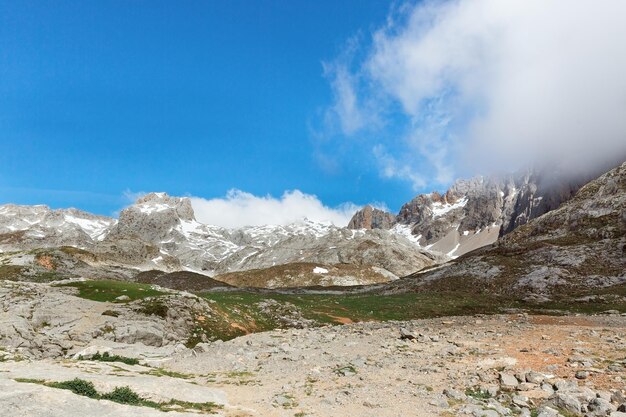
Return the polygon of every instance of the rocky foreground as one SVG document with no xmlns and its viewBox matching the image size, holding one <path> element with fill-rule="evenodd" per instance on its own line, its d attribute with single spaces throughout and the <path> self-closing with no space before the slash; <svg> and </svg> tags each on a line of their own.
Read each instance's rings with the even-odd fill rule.
<svg viewBox="0 0 626 417">
<path fill-rule="evenodd" d="M 19 346 L 0 349 L 0 410 L 6 416 L 172 416 L 204 413 L 228 416 L 506 416 L 626 416 L 626 316 L 609 312 L 598 316 L 531 316 L 524 314 L 441 318 L 406 322 L 364 323 L 306 329 L 279 330 L 249 335 L 224 342 L 200 343 L 193 349 L 149 346 L 96 339 L 78 351 L 69 352 L 65 358 L 31 359 L 21 354 Z M 79 395 L 53 385 L 76 378 L 92 382 L 96 391 L 104 393 L 126 385 L 145 401 L 139 405 L 129 405 Z M 125 358 L 139 358 L 139 364 L 87 360 L 96 352 L 106 352 Z M 167 404 L 167 408 L 150 407 L 145 404 Z"/>
</svg>

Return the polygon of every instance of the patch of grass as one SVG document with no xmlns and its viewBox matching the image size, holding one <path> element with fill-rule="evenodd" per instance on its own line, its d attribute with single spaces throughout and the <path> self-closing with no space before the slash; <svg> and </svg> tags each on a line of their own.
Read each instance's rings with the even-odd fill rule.
<svg viewBox="0 0 626 417">
<path fill-rule="evenodd" d="M 123 404 L 134 405 L 139 405 L 147 400 L 144 400 L 135 392 L 128 386 L 118 387 L 114 388 L 111 392 L 101 395 L 100 398 L 112 401 Z M 152 407 L 152 404 L 148 405 Z M 153 403 L 156 405 L 158 403 Z"/>
<path fill-rule="evenodd" d="M 83 380 L 78 378 L 76 378 L 70 381 L 57 382 L 53 382 L 45 383 L 45 385 L 50 387 L 69 390 L 78 395 L 86 396 L 90 398 L 98 398 L 99 395 L 92 382 Z"/>
<path fill-rule="evenodd" d="M 234 371 L 232 372 L 227 372 L 222 374 L 220 379 L 220 383 L 230 384 L 235 385 L 253 385 L 258 384 L 258 380 L 254 379 L 254 373 L 246 371 Z"/>
<path fill-rule="evenodd" d="M 156 299 L 146 300 L 142 301 L 141 306 L 138 310 L 138 312 L 148 315 L 154 315 L 163 318 L 167 317 L 168 310 L 168 306 L 160 300 Z"/>
<path fill-rule="evenodd" d="M 158 408 L 162 411 L 167 411 L 180 410 L 181 408 L 185 410 L 195 410 L 199 411 L 203 413 L 213 413 L 217 410 L 222 408 L 222 407 L 212 402 L 197 403 L 178 400 L 173 399 L 166 403 L 161 403 Z"/>
<path fill-rule="evenodd" d="M 45 384 L 45 380 L 28 378 L 16 378 L 14 380 L 17 382 L 24 383 L 28 383 L 43 384 L 41 385 Z"/>
<path fill-rule="evenodd" d="M 17 265 L 0 265 L 0 279 L 12 280 L 16 280 L 20 278 L 26 269 L 25 267 Z"/>
<path fill-rule="evenodd" d="M 172 371 L 162 368 L 155 368 L 143 373 L 149 375 L 158 377 L 162 377 L 164 376 L 173 378 L 186 379 L 191 379 L 195 377 L 194 375 L 183 373 Z"/>
<path fill-rule="evenodd" d="M 319 380 L 315 378 L 310 376 L 307 376 L 306 381 L 304 385 L 304 390 L 306 395 L 308 396 L 312 395 L 314 388 L 314 384 Z"/>
<path fill-rule="evenodd" d="M 285 409 L 289 409 L 294 408 L 298 406 L 298 403 L 295 398 L 293 394 L 287 393 L 282 393 L 275 397 L 275 398 L 273 403 L 275 407 L 279 406 Z"/>
<path fill-rule="evenodd" d="M 579 417 L 580 415 L 580 414 L 572 412 L 568 410 L 561 408 L 557 408 L 557 410 L 561 416 L 566 417 Z"/>
<path fill-rule="evenodd" d="M 135 365 L 139 364 L 139 360 L 135 358 L 126 357 L 118 355 L 110 355 L 109 352 L 105 352 L 101 355 L 100 352 L 96 352 L 91 358 L 90 360 L 96 361 L 107 362 L 119 362 L 124 363 L 128 365 Z"/>
<path fill-rule="evenodd" d="M 120 313 L 118 311 L 110 310 L 105 310 L 102 314 L 102 315 L 107 316 L 115 317 L 119 317 Z"/>
<path fill-rule="evenodd" d="M 63 284 L 59 284 L 60 287 L 72 287 L 77 288 L 79 297 L 95 301 L 106 302 L 121 302 L 115 298 L 122 296 L 128 296 L 127 302 L 152 297 L 166 295 L 166 293 L 153 289 L 150 285 L 119 281 L 105 280 L 99 280 L 97 281 L 90 281 L 74 282 Z"/>
<path fill-rule="evenodd" d="M 485 400 L 491 398 L 491 394 L 486 390 L 483 390 L 479 388 L 467 388 L 465 391 L 465 395 L 466 395 L 475 399 L 480 400 Z"/>
<path fill-rule="evenodd" d="M 425 292 L 388 295 L 374 294 L 308 294 L 258 293 L 250 291 L 231 291 L 227 292 L 202 293 L 201 295 L 210 302 L 217 314 L 203 322 L 197 324 L 187 342 L 189 348 L 200 342 L 203 334 L 208 340 L 226 340 L 252 332 L 271 330 L 285 326 L 278 317 L 265 313 L 258 305 L 265 300 L 273 300 L 283 305 L 291 305 L 302 317 L 320 325 L 339 323 L 343 318 L 353 322 L 372 321 L 407 320 L 454 315 L 466 315 L 482 313 L 497 313 L 503 309 L 518 305 L 509 300 L 480 294 L 470 295 L 452 292 Z"/>
</svg>

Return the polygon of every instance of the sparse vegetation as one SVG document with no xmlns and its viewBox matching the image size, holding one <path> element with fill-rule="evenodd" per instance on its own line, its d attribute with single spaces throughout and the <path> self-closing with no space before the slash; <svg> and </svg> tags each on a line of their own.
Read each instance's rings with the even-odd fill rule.
<svg viewBox="0 0 626 417">
<path fill-rule="evenodd" d="M 167 305 L 158 299 L 150 299 L 142 301 L 141 306 L 138 310 L 138 312 L 148 315 L 154 315 L 163 318 L 167 318 L 168 309 Z"/>
<path fill-rule="evenodd" d="M 119 362 L 124 363 L 130 365 L 135 365 L 139 364 L 139 360 L 135 358 L 126 357 L 118 355 L 110 355 L 109 352 L 105 352 L 101 355 L 100 352 L 96 352 L 91 358 L 90 360 L 96 361 L 109 362 Z M 79 360 L 81 359 L 83 358 L 79 358 Z"/>
<path fill-rule="evenodd" d="M 475 399 L 480 400 L 485 400 L 491 398 L 491 394 L 487 391 L 479 388 L 467 388 L 465 391 L 465 395 L 466 395 Z"/>
<path fill-rule="evenodd" d="M 15 378 L 16 382 L 41 384 L 53 388 L 64 389 L 69 390 L 78 395 L 85 396 L 89 398 L 107 400 L 134 406 L 141 406 L 153 408 L 163 411 L 171 411 L 175 409 L 178 411 L 197 411 L 203 413 L 213 413 L 217 410 L 223 407 L 219 405 L 211 402 L 200 403 L 190 402 L 173 399 L 167 402 L 157 402 L 145 399 L 127 386 L 119 387 L 114 388 L 111 392 L 100 394 L 91 382 L 77 378 L 69 381 L 53 382 L 49 382 L 44 380 L 23 378 Z"/>
<path fill-rule="evenodd" d="M 336 374 L 340 376 L 347 376 L 356 375 L 357 373 L 357 369 L 351 364 L 348 365 L 340 367 L 338 367 L 332 371 Z"/>
<path fill-rule="evenodd" d="M 149 375 L 160 377 L 166 376 L 167 377 L 185 379 L 190 379 L 194 378 L 194 375 L 178 372 L 172 371 L 162 368 L 155 368 L 143 373 Z"/>
<path fill-rule="evenodd" d="M 90 398 L 98 398 L 99 396 L 97 391 L 94 386 L 92 382 L 84 380 L 77 378 L 69 381 L 57 382 L 50 382 L 44 384 L 50 387 L 69 390 L 78 395 L 86 396 Z"/>
<path fill-rule="evenodd" d="M 78 296 L 82 298 L 103 302 L 120 302 L 117 298 L 121 296 L 129 297 L 127 301 L 132 301 L 151 297 L 155 297 L 165 295 L 165 293 L 152 288 L 150 285 L 119 281 L 105 280 L 100 280 L 96 281 L 90 281 L 74 282 L 58 285 L 62 287 L 73 287 L 78 289 Z"/>
</svg>

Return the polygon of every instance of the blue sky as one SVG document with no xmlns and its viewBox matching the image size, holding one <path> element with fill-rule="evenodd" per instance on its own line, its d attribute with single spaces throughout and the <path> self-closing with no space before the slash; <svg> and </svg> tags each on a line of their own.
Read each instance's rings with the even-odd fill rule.
<svg viewBox="0 0 626 417">
<path fill-rule="evenodd" d="M 237 225 L 255 216 L 259 204 L 286 221 L 302 215 L 346 221 L 353 207 L 374 201 L 395 211 L 418 193 L 445 189 L 455 178 L 513 170 L 543 162 L 576 172 L 626 154 L 626 50 L 625 1 L 608 0 L 600 5 L 592 0 L 517 1 L 479 0 L 386 2 L 381 0 L 309 1 L 20 1 L 0 0 L 0 202 L 80 208 L 110 216 L 141 192 L 156 191 L 196 197 L 206 223 Z M 239 213 L 235 218 L 219 219 L 224 211 Z M 253 223 L 265 221 L 259 214 Z"/>
<path fill-rule="evenodd" d="M 323 130 L 325 108 L 332 103 L 332 92 L 321 62 L 333 60 L 356 33 L 367 33 L 384 22 L 390 4 L 383 1 L 203 1 L 193 2 L 0 1 L 0 201 L 24 204 L 44 203 L 56 207 L 73 206 L 108 215 L 128 203 L 124 191 L 165 191 L 174 195 L 193 195 L 209 198 L 223 196 L 232 187 L 257 195 L 281 195 L 285 190 L 298 189 L 317 196 L 329 207 L 348 201 L 359 204 L 382 200 L 395 210 L 415 193 L 407 182 L 385 180 L 353 147 L 335 143 L 323 148 L 328 155 L 349 154 L 331 168 L 320 161 L 320 141 L 318 131 Z"/>
</svg>

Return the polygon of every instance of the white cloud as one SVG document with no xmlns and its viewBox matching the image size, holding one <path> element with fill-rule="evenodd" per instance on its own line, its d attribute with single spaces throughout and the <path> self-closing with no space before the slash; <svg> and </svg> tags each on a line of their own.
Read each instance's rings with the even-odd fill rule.
<svg viewBox="0 0 626 417">
<path fill-rule="evenodd" d="M 134 203 L 135 202 L 149 193 L 142 191 L 140 191 L 136 192 L 129 189 L 126 189 L 122 194 L 124 200 L 130 203 Z"/>
<path fill-rule="evenodd" d="M 385 145 L 378 144 L 373 149 L 373 153 L 378 163 L 381 175 L 385 178 L 392 178 L 396 177 L 411 182 L 414 190 L 420 189 L 426 185 L 425 179 L 421 175 L 417 174 L 413 168 L 409 165 L 404 164 L 396 159 L 388 153 L 384 146 Z"/>
<path fill-rule="evenodd" d="M 196 197 L 190 197 L 196 218 L 199 222 L 214 225 L 230 228 L 258 225 L 286 225 L 307 218 L 314 221 L 331 222 L 338 226 L 346 226 L 354 213 L 360 208 L 352 203 L 345 203 L 335 208 L 326 207 L 315 195 L 306 194 L 298 190 L 286 191 L 279 199 L 271 196 L 258 196 L 242 191 L 234 189 L 229 191 L 224 198 L 207 199 Z"/>
<path fill-rule="evenodd" d="M 365 123 L 365 118 L 363 109 L 357 106 L 356 85 L 355 76 L 350 72 L 345 64 L 341 63 L 324 64 L 324 73 L 330 81 L 334 96 L 335 103 L 329 115 L 332 116 L 336 114 L 342 133 L 349 135 L 364 127 Z"/>
<path fill-rule="evenodd" d="M 393 154 L 374 155 L 381 166 L 382 175 L 403 178 L 415 183 L 414 177 L 431 178 L 438 182 L 446 182 L 459 173 L 460 165 L 475 170 L 513 169 L 530 163 L 557 162 L 574 170 L 626 156 L 626 24 L 626 2 L 622 0 L 455 0 L 451 1 L 426 1 L 392 12 L 385 26 L 374 33 L 369 54 L 353 72 L 361 81 L 351 95 L 361 101 L 350 101 L 351 112 L 358 114 L 360 106 L 370 106 L 372 97 L 386 96 L 376 113 L 383 114 L 391 109 L 406 122 L 406 133 L 393 142 Z"/>
<path fill-rule="evenodd" d="M 330 62 L 322 62 L 324 75 L 329 81 L 333 95 L 334 104 L 325 115 L 325 129 L 333 131 L 337 130 L 345 135 L 350 136 L 364 127 L 380 126 L 380 116 L 377 112 L 380 108 L 381 97 L 371 95 L 365 96 L 359 96 L 364 78 L 360 70 L 353 70 L 359 48 L 360 35 L 356 35 L 348 40 L 345 47 L 339 57 Z"/>
</svg>

